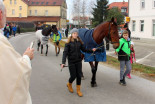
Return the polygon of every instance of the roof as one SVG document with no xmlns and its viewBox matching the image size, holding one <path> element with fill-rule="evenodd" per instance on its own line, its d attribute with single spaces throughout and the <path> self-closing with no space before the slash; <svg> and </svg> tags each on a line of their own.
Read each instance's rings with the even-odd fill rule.
<svg viewBox="0 0 155 104">
<path fill-rule="evenodd" d="M 114 2 L 110 4 L 109 5 L 109 9 L 113 8 L 114 7 L 118 7 L 119 9 L 123 8 L 127 8 L 127 14 L 128 12 L 128 2 Z"/>
<path fill-rule="evenodd" d="M 65 0 L 21 0 L 24 2 L 28 5 L 31 6 L 61 6 L 62 4 Z"/>
<path fill-rule="evenodd" d="M 12 22 L 38 22 L 36 21 L 43 22 L 56 22 L 60 21 L 60 17 L 59 16 L 57 17 L 52 16 L 50 17 L 46 17 L 34 16 L 30 16 L 28 17 L 21 17 L 23 18 L 15 17 L 7 17 L 7 21 Z"/>
</svg>

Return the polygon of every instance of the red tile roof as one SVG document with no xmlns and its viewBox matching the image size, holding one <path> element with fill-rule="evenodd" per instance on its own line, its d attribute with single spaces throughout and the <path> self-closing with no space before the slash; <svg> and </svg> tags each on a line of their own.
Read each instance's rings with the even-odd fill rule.
<svg viewBox="0 0 155 104">
<path fill-rule="evenodd" d="M 60 21 L 60 17 L 52 17 L 54 16 L 48 17 L 44 17 L 34 16 L 31 16 L 27 17 L 21 17 L 23 18 L 15 17 L 7 17 L 7 21 L 10 22 L 39 22 L 37 21 L 42 22 L 56 22 Z"/>
<path fill-rule="evenodd" d="M 113 8 L 114 7 L 118 7 L 120 9 L 123 7 L 127 7 L 127 14 L 128 12 L 128 2 L 114 2 L 110 4 L 109 5 L 109 9 Z"/>
<path fill-rule="evenodd" d="M 65 0 L 21 0 L 30 6 L 61 6 L 62 4 Z"/>
</svg>

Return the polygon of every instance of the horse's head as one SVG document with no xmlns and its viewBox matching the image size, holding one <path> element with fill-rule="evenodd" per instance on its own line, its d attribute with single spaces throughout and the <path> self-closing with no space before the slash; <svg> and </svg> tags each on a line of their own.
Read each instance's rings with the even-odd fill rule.
<svg viewBox="0 0 155 104">
<path fill-rule="evenodd" d="M 115 20 L 114 19 L 113 17 L 109 23 L 109 29 L 107 37 L 111 42 L 112 45 L 113 43 L 113 48 L 115 49 L 119 47 L 119 37 L 117 24 Z"/>
<path fill-rule="evenodd" d="M 49 27 L 45 27 L 42 31 L 42 34 L 45 36 L 49 36 L 50 35 L 52 31 L 52 27 L 51 26 L 47 26 Z"/>
</svg>

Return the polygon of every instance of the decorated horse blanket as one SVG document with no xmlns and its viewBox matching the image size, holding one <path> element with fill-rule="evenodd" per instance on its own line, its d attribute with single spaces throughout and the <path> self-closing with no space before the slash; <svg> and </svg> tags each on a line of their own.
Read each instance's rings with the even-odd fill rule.
<svg viewBox="0 0 155 104">
<path fill-rule="evenodd" d="M 98 61 L 103 62 L 107 61 L 106 60 L 106 52 L 104 46 L 104 42 L 103 42 L 100 44 L 98 44 L 94 41 L 93 36 L 93 32 L 94 30 L 83 29 L 79 29 L 79 36 L 82 41 L 83 41 L 84 45 L 85 48 L 87 49 L 98 48 L 98 51 L 94 52 L 94 54 L 92 53 L 82 52 L 84 55 L 84 61 L 87 62 L 97 61 L 100 62 Z"/>
</svg>

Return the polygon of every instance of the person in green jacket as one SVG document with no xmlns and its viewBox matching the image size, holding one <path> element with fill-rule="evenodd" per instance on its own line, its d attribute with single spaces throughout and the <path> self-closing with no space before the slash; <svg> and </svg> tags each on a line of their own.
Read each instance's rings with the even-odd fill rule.
<svg viewBox="0 0 155 104">
<path fill-rule="evenodd" d="M 116 49 L 115 54 L 117 55 L 118 53 L 118 59 L 120 62 L 120 82 L 118 82 L 122 85 L 126 86 L 125 76 L 130 72 L 131 68 L 130 57 L 130 51 L 131 53 L 130 49 L 130 45 L 131 43 L 132 42 L 128 41 L 129 36 L 128 35 L 128 31 L 125 30 L 122 35 L 122 38 L 119 40 L 120 44 L 118 48 Z M 124 69 L 126 65 L 126 70 L 124 73 Z"/>
<path fill-rule="evenodd" d="M 60 52 L 60 44 L 59 43 L 62 38 L 62 36 L 59 30 L 57 34 L 56 33 L 52 33 L 51 36 L 53 40 L 55 47 L 55 48 L 56 55 L 57 57 Z M 58 47 L 58 51 L 57 53 L 57 49 Z"/>
</svg>

